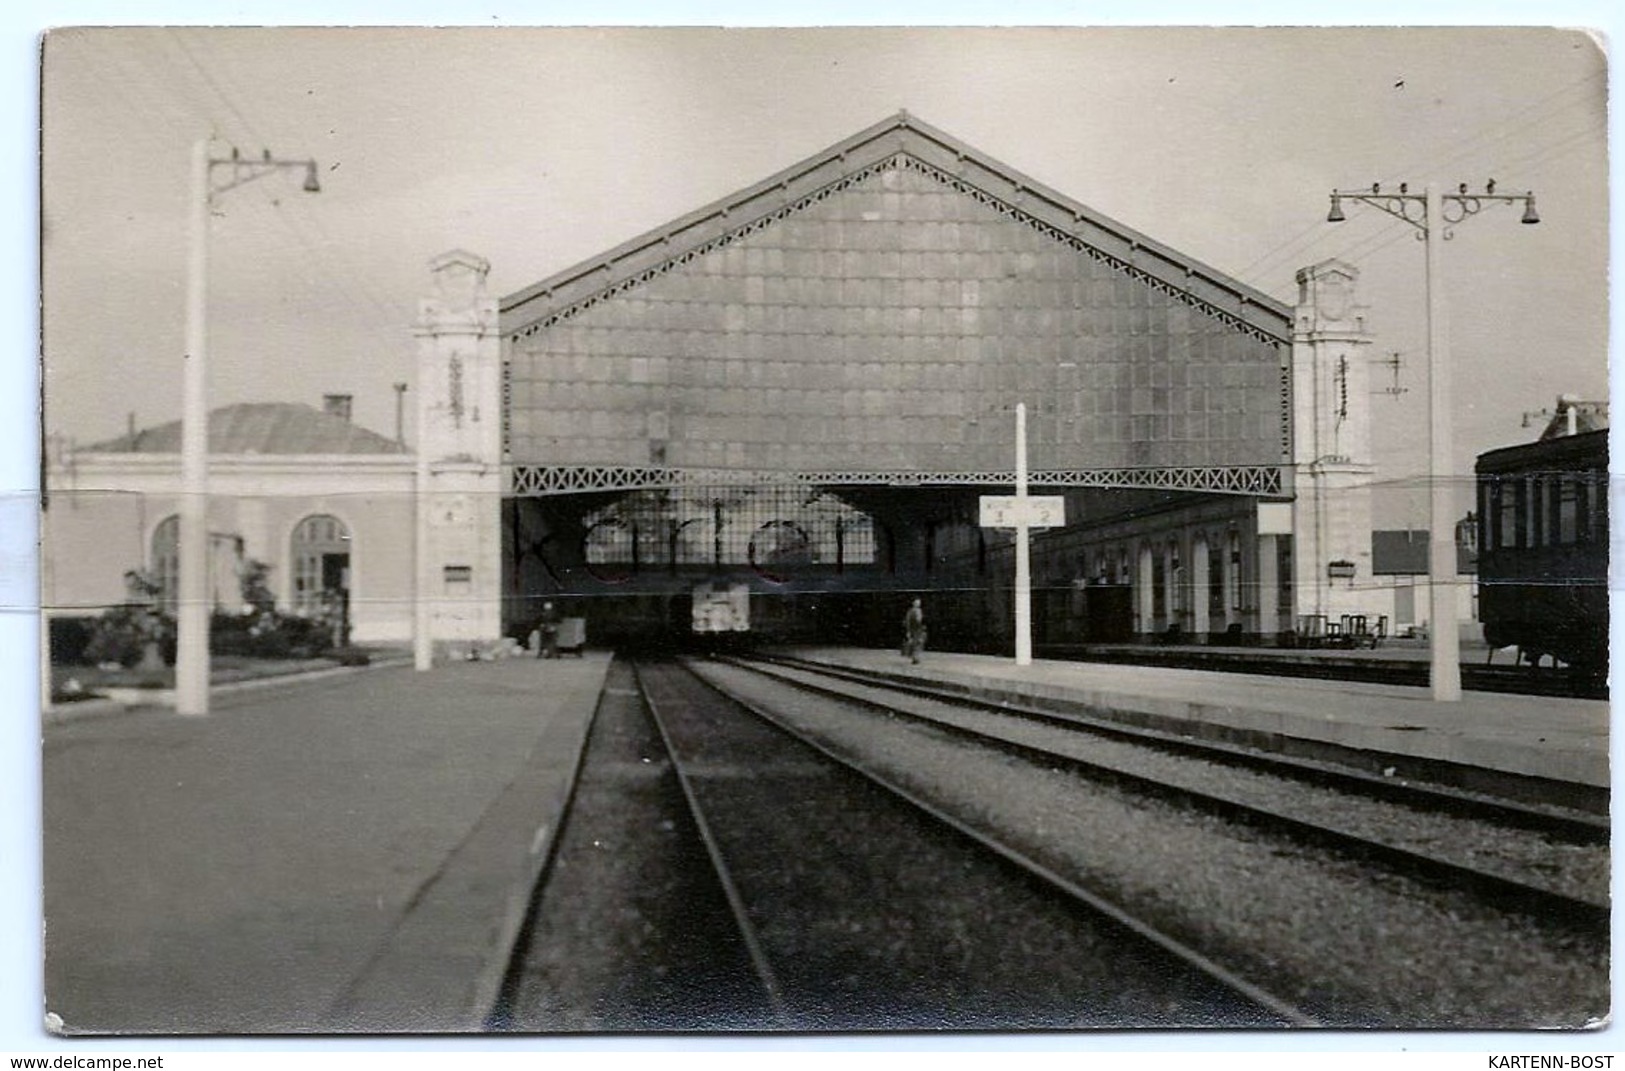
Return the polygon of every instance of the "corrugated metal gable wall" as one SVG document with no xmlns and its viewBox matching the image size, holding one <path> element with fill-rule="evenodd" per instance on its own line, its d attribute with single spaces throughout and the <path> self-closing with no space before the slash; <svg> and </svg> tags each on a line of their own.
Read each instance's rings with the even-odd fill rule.
<svg viewBox="0 0 1625 1071">
<path fill-rule="evenodd" d="M 979 471 L 1010 468 L 1013 431 L 1008 409 L 1018 400 L 1028 403 L 1030 465 L 1036 469 L 1274 465 L 1282 460 L 1281 348 L 1059 241 L 1038 228 L 911 167 L 889 167 L 838 193 L 515 341 L 509 350 L 509 461 L 537 465 L 649 465 L 801 471 L 902 469 Z"/>
</svg>

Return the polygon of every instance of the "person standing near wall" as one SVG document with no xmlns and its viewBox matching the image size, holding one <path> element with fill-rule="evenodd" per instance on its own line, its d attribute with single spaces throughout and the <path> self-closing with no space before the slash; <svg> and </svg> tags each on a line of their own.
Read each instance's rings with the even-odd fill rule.
<svg viewBox="0 0 1625 1071">
<path fill-rule="evenodd" d="M 905 616 L 904 623 L 904 654 L 908 656 L 913 664 L 918 664 L 926 639 L 926 631 L 921 600 L 915 598 Z"/>
<path fill-rule="evenodd" d="M 553 658 L 557 656 L 557 644 L 560 622 L 560 617 L 552 602 L 544 602 L 538 627 L 540 641 L 538 654 L 539 658 Z"/>
</svg>

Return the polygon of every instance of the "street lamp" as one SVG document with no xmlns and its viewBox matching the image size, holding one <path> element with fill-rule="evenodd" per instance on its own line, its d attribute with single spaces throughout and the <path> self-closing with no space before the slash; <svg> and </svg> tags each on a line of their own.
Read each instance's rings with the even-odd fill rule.
<svg viewBox="0 0 1625 1071">
<path fill-rule="evenodd" d="M 1332 190 L 1327 222 L 1344 222 L 1343 201 L 1350 200 L 1372 206 L 1413 226 L 1425 243 L 1428 338 L 1430 457 L 1430 525 L 1429 582 L 1430 604 L 1430 685 L 1434 701 L 1454 702 L 1461 698 L 1459 630 L 1455 592 L 1456 556 L 1451 485 L 1453 474 L 1448 344 L 1440 278 L 1442 242 L 1453 238 L 1453 227 L 1480 212 L 1487 204 L 1523 202 L 1522 224 L 1539 224 L 1533 191 L 1517 194 L 1497 194 L 1492 179 L 1482 192 L 1471 192 L 1464 182 L 1454 193 L 1442 193 L 1430 183 L 1421 194 L 1411 193 L 1405 183 L 1392 192 L 1375 183 L 1369 190 Z"/>
<path fill-rule="evenodd" d="M 176 711 L 183 715 L 207 715 L 209 702 L 209 624 L 207 502 L 207 321 L 208 219 L 215 195 L 284 169 L 305 169 L 304 191 L 314 193 L 320 190 L 315 161 L 277 159 L 267 149 L 260 158 L 244 158 L 234 149 L 229 157 L 212 157 L 209 138 L 195 141 L 191 154 L 190 205 L 182 427 L 182 492 L 179 514 L 179 585 L 176 664 Z"/>
</svg>

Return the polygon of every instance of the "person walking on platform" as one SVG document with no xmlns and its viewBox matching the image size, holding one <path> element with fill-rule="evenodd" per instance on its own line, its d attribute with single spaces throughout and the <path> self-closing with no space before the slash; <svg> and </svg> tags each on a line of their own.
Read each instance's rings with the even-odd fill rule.
<svg viewBox="0 0 1625 1071">
<path fill-rule="evenodd" d="M 544 603 L 538 628 L 540 639 L 538 658 L 555 658 L 557 654 L 557 646 L 560 618 L 553 604 L 549 601 Z"/>
<path fill-rule="evenodd" d="M 905 616 L 904 623 L 905 640 L 903 653 L 909 657 L 914 664 L 918 664 L 925 644 L 926 632 L 921 599 L 915 598 Z"/>
</svg>

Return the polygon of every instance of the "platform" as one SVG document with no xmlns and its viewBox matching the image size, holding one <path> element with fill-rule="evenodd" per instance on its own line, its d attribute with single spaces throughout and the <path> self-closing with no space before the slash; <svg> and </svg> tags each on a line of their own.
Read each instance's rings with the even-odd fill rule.
<svg viewBox="0 0 1625 1071">
<path fill-rule="evenodd" d="M 918 678 L 999 701 L 1076 709 L 1128 723 L 1345 763 L 1371 771 L 1451 779 L 1461 787 L 1507 795 L 1530 802 L 1606 811 L 1610 783 L 1609 752 L 1610 704 L 1604 701 L 1466 692 L 1458 703 L 1435 703 L 1426 687 L 1086 662 L 1037 660 L 1019 667 L 1012 658 L 927 651 L 917 666 L 892 651 L 851 648 L 795 648 L 788 652 L 810 660 Z"/>
<path fill-rule="evenodd" d="M 451 663 L 420 674 L 408 668 L 373 669 L 214 695 L 210 716 L 186 719 L 160 707 L 46 724 L 43 753 L 45 996 L 64 1033 L 166 1034 L 455 1032 L 479 1029 L 498 987 L 536 875 L 566 802 L 610 656 L 589 651 L 583 659 Z"/>
<path fill-rule="evenodd" d="M 47 1006 L 69 1034 L 459 1033 L 479 1030 L 495 998 L 533 886 L 561 823 L 610 656 L 589 650 L 582 659 L 452 663 L 422 674 L 404 667 L 361 670 L 215 694 L 211 715 L 186 719 L 161 706 L 46 724 L 43 757 Z M 1405 777 L 1418 763 L 1435 763 L 1483 778 L 1495 789 L 1522 785 L 1541 803 L 1608 802 L 1609 706 L 1603 702 L 1468 693 L 1456 704 L 1435 704 L 1423 688 L 1043 660 L 1021 668 L 1007 658 L 928 652 L 917 667 L 890 650 L 796 648 L 801 657 L 909 677 L 1007 702 L 1076 710 L 1183 733 L 1339 757 Z"/>
<path fill-rule="evenodd" d="M 1273 675 L 1319 677 L 1425 687 L 1430 677 L 1431 652 L 1425 640 L 1397 637 L 1375 647 L 1311 646 L 1292 648 L 1179 643 L 1035 645 L 1032 653 L 1038 658 L 1250 673 L 1268 672 Z M 1552 664 L 1519 664 L 1517 648 L 1492 649 L 1479 640 L 1463 641 L 1459 654 L 1463 685 L 1471 690 L 1518 691 L 1517 677 L 1543 678 L 1548 693 L 1584 698 L 1607 699 L 1606 684 L 1576 677 Z"/>
</svg>

